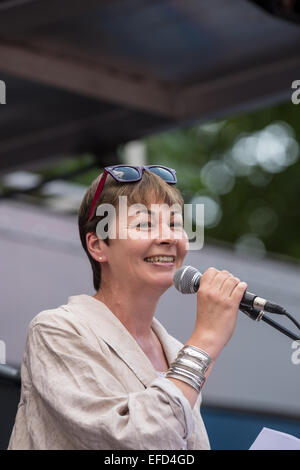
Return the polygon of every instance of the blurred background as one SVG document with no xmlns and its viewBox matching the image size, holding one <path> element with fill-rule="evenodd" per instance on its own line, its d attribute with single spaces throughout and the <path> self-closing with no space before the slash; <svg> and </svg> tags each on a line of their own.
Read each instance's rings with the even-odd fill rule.
<svg viewBox="0 0 300 470">
<path fill-rule="evenodd" d="M 20 389 L 19 373 L 29 321 L 41 311 L 65 304 L 69 296 L 83 293 L 94 295 L 91 270 L 78 236 L 77 211 L 87 188 L 105 165 L 120 163 L 137 164 L 162 164 L 176 169 L 179 187 L 187 203 L 204 203 L 205 234 L 203 250 L 189 252 L 185 261 L 203 271 L 210 266 L 228 270 L 247 282 L 249 290 L 282 305 L 300 321 L 300 106 L 293 83 L 300 79 L 300 8 L 298 0 L 251 1 L 243 0 L 207 1 L 101 0 L 70 1 L 26 0 L 18 2 L 0 1 L 0 79 L 6 84 L 6 103 L 0 107 L 0 271 L 1 278 L 0 339 L 0 399 L 0 448 L 6 449 L 16 413 Z M 268 427 L 300 437 L 300 357 L 292 340 L 264 323 L 253 321 L 241 312 L 235 333 L 216 363 L 203 392 L 202 413 L 213 449 L 248 449 L 262 428 Z M 195 296 L 182 296 L 172 286 L 161 299 L 156 316 L 172 334 L 184 343 L 193 331 L 196 309 Z M 299 331 L 287 318 L 274 319 L 299 336 Z"/>
</svg>

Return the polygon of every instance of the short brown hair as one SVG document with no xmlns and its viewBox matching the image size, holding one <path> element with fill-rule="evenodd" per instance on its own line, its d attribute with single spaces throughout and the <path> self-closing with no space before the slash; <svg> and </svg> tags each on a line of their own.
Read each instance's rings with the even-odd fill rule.
<svg viewBox="0 0 300 470">
<path fill-rule="evenodd" d="M 169 205 L 178 204 L 183 207 L 184 201 L 180 191 L 176 187 L 165 182 L 162 178 L 151 172 L 144 170 L 142 180 L 125 184 L 116 181 L 108 174 L 103 190 L 97 203 L 97 207 L 101 204 L 112 204 L 117 210 L 119 202 L 119 196 L 127 196 L 128 205 L 139 203 L 149 206 L 154 200 L 158 202 L 163 202 Z M 102 175 L 101 173 L 91 184 L 86 193 L 82 201 L 79 211 L 78 218 L 79 232 L 82 245 L 88 257 L 92 267 L 93 275 L 93 282 L 95 290 L 98 291 L 101 284 L 101 264 L 91 256 L 87 247 L 86 238 L 86 234 L 90 232 L 96 233 L 96 227 L 98 223 L 104 216 L 95 216 L 88 222 L 89 211 L 100 179 Z M 104 242 L 109 246 L 109 240 L 107 237 Z"/>
</svg>

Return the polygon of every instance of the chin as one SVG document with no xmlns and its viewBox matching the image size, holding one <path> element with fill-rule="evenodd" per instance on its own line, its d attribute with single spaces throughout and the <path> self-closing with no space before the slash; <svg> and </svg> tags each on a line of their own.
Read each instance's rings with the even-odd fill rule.
<svg viewBox="0 0 300 470">
<path fill-rule="evenodd" d="M 153 287 L 156 287 L 161 289 L 166 290 L 172 286 L 173 284 L 173 272 L 171 275 L 171 273 L 168 275 L 166 275 L 159 277 L 157 275 L 156 279 L 154 279 L 152 283 Z"/>
</svg>

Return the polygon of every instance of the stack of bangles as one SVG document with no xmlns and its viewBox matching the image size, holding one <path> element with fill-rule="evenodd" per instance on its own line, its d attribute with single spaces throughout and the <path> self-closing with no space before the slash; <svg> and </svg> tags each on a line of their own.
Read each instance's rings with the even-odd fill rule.
<svg viewBox="0 0 300 470">
<path fill-rule="evenodd" d="M 212 362 L 211 357 L 206 352 L 195 346 L 189 345 L 185 345 L 179 352 L 176 359 L 171 365 L 165 377 L 170 378 L 174 378 L 186 382 L 200 392 L 206 380 L 205 374 Z"/>
</svg>

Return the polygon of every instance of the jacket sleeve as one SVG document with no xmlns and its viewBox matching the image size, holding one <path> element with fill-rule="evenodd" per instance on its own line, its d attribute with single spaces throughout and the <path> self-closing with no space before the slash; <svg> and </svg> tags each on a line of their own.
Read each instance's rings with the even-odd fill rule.
<svg viewBox="0 0 300 470">
<path fill-rule="evenodd" d="M 158 377 L 144 390 L 132 393 L 128 393 L 118 378 L 110 357 L 104 352 L 106 348 L 97 347 L 75 331 L 59 326 L 37 323 L 29 328 L 26 349 L 26 365 L 32 386 L 38 396 L 40 406 L 45 408 L 76 449 L 163 450 L 185 449 L 186 439 L 194 432 L 194 421 L 191 406 L 179 388 L 167 378 Z M 43 415 L 42 408 L 39 415 Z"/>
</svg>

